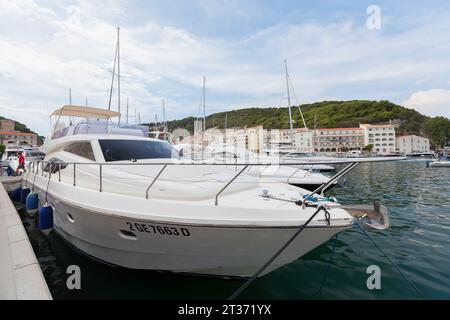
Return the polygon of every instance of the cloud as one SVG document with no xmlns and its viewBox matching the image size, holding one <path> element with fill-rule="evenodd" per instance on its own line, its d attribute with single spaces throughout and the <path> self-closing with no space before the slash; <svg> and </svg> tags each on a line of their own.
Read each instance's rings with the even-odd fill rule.
<svg viewBox="0 0 450 320">
<path fill-rule="evenodd" d="M 207 21 L 200 26 L 212 28 L 211 33 L 195 29 L 192 16 L 183 12 L 192 5 L 154 3 L 150 5 L 140 2 L 117 1 L 111 0 L 99 3 L 85 0 L 58 1 L 0 0 L 0 114 L 21 121 L 43 134 L 48 132 L 47 104 L 51 110 L 67 103 L 69 86 L 72 90 L 74 103 L 83 104 L 87 97 L 90 105 L 102 107 L 107 105 L 116 37 L 116 24 L 121 24 L 121 37 L 122 107 L 129 95 L 131 109 L 140 112 L 142 120 L 151 121 L 156 113 L 162 114 L 161 99 L 165 99 L 168 119 L 197 114 L 203 76 L 207 77 L 207 113 L 252 106 L 264 107 L 286 105 L 283 59 L 288 58 L 290 76 L 300 103 L 329 99 L 386 99 L 401 102 L 420 86 L 439 88 L 447 84 L 450 71 L 450 59 L 439 59 L 446 56 L 450 50 L 450 43 L 441 39 L 450 26 L 445 10 L 430 16 L 422 15 L 419 22 L 411 23 L 410 17 L 386 16 L 381 31 L 369 31 L 365 26 L 365 10 L 361 10 L 361 21 L 345 16 L 335 20 L 301 19 L 286 21 L 271 10 L 274 4 L 249 1 L 242 8 L 241 1 L 216 0 L 205 5 L 198 0 L 195 19 Z M 164 10 L 170 16 L 177 12 L 177 24 L 164 22 Z M 276 23 L 262 23 L 262 18 L 271 12 L 271 19 Z M 131 5 L 141 12 L 140 19 L 131 14 Z M 235 30 L 224 35 L 220 34 L 225 30 Z M 150 19 L 157 12 L 160 19 Z M 117 105 L 117 98 L 113 99 L 113 108 Z M 246 31 L 239 32 L 241 25 Z"/>
<path fill-rule="evenodd" d="M 407 107 L 412 108 L 426 115 L 433 116 L 446 116 L 450 118 L 450 90 L 442 89 L 430 89 L 432 90 L 419 91 L 415 92 L 405 101 L 402 103 Z"/>
</svg>

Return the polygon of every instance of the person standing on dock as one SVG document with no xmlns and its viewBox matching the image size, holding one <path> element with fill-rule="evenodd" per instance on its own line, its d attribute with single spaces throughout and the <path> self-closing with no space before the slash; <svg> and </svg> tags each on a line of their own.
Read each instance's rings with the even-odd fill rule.
<svg viewBox="0 0 450 320">
<path fill-rule="evenodd" d="M 22 169 L 24 173 L 25 171 L 25 158 L 22 152 L 19 152 L 18 155 L 18 166 L 16 172 L 18 174 L 19 174 L 19 170 Z"/>
</svg>

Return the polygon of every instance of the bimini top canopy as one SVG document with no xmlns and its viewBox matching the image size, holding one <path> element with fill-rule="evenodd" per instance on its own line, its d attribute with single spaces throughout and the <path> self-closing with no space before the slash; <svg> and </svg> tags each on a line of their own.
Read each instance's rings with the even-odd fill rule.
<svg viewBox="0 0 450 320">
<path fill-rule="evenodd" d="M 119 112 L 98 108 L 80 106 L 72 105 L 66 105 L 59 109 L 55 110 L 52 114 L 52 116 L 71 116 L 85 118 L 90 118 L 109 119 L 120 116 Z"/>
</svg>

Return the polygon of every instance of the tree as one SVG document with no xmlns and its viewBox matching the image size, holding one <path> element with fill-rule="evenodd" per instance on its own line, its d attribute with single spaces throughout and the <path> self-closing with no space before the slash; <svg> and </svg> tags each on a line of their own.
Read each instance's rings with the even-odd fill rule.
<svg viewBox="0 0 450 320">
<path fill-rule="evenodd" d="M 450 120 L 444 117 L 438 116 L 440 117 L 429 118 L 431 119 L 426 120 L 424 128 L 425 132 L 430 138 L 435 145 L 439 147 L 445 147 L 450 140 Z"/>
<path fill-rule="evenodd" d="M 1 144 L 0 145 L 0 155 L 4 155 L 2 154 L 4 153 L 6 148 L 5 145 Z"/>
<path fill-rule="evenodd" d="M 362 149 L 369 152 L 372 152 L 374 146 L 373 144 L 369 144 Z"/>
</svg>

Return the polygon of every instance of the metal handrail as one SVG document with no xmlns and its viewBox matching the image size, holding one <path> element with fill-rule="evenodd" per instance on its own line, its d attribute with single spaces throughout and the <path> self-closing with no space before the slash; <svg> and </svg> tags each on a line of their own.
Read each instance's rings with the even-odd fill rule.
<svg viewBox="0 0 450 320">
<path fill-rule="evenodd" d="M 215 199 L 215 204 L 217 207 L 218 203 L 218 198 L 221 193 L 239 176 L 244 171 L 250 166 L 246 165 L 245 164 L 244 168 L 239 171 L 239 173 L 234 176 L 220 191 L 216 194 Z"/>
<path fill-rule="evenodd" d="M 226 166 L 229 164 L 223 163 L 187 162 L 157 162 L 149 163 L 123 162 L 125 163 L 109 162 L 96 163 L 90 162 L 61 162 L 38 160 L 36 161 L 32 161 L 33 165 L 37 164 L 36 172 L 33 171 L 36 177 L 39 173 L 39 164 L 41 164 L 41 173 L 44 177 L 44 164 L 58 164 L 59 168 L 59 182 L 61 182 L 61 164 L 68 166 L 73 164 L 73 186 L 76 186 L 76 181 L 77 175 L 76 170 L 78 166 L 89 165 L 87 166 L 99 165 L 99 192 L 103 192 L 103 167 L 106 166 L 156 166 L 158 165 L 163 166 L 162 168 L 151 182 L 146 191 L 146 199 L 149 199 L 149 191 L 167 167 L 168 166 Z M 271 163 L 267 164 L 257 163 L 234 163 L 234 165 L 243 167 L 232 179 L 228 181 L 224 187 L 215 195 L 215 204 L 217 207 L 219 196 L 248 168 L 252 166 L 267 167 L 274 165 L 275 166 L 290 166 L 318 164 L 348 164 L 345 168 L 341 170 L 326 183 L 322 184 L 319 188 L 310 193 L 308 197 L 302 201 L 303 205 L 304 205 L 307 199 L 315 194 L 324 190 L 330 185 L 356 167 L 360 163 L 395 161 L 399 159 L 391 158 L 356 159 L 328 162 L 330 161 L 312 162 L 284 163 Z M 300 168 L 294 172 L 297 173 Z"/>
<path fill-rule="evenodd" d="M 355 158 L 342 160 L 324 161 L 309 161 L 291 162 L 287 163 L 283 162 L 278 163 L 276 162 L 272 162 L 264 163 L 266 162 L 244 163 L 237 163 L 238 166 L 242 166 L 246 165 L 251 166 L 289 166 L 308 165 L 331 164 L 342 164 L 361 163 L 384 162 L 389 162 L 403 160 L 407 157 L 375 157 L 373 158 Z M 118 166 L 136 166 L 159 165 L 169 165 L 192 166 L 204 165 L 207 166 L 219 166 L 236 165 L 235 161 L 231 163 L 227 162 L 218 163 L 212 162 L 142 162 L 119 162 L 115 161 L 111 162 L 68 162 L 62 161 L 61 164 L 72 165 L 74 164 L 79 165 L 89 165 Z M 60 162 L 39 160 L 36 162 L 47 163 L 58 163 Z"/>
<path fill-rule="evenodd" d="M 150 189 L 162 173 L 165 169 L 166 169 L 167 165 L 164 165 L 162 169 L 159 171 L 157 175 L 149 186 L 146 191 L 146 199 L 148 199 L 148 194 Z"/>
<path fill-rule="evenodd" d="M 102 184 L 103 186 L 102 177 L 102 164 L 100 164 L 99 167 L 99 192 L 102 192 Z"/>
<path fill-rule="evenodd" d="M 357 166 L 359 165 L 359 162 L 355 162 L 348 165 L 343 169 L 341 170 L 332 177 L 330 178 L 328 182 L 324 183 L 311 193 L 302 200 L 302 207 L 305 207 L 306 201 L 319 192 L 323 191 L 340 178 L 352 170 Z"/>
</svg>

